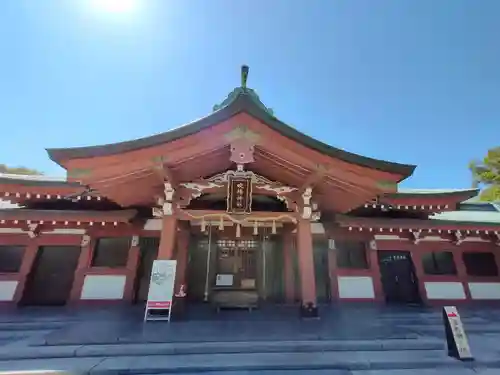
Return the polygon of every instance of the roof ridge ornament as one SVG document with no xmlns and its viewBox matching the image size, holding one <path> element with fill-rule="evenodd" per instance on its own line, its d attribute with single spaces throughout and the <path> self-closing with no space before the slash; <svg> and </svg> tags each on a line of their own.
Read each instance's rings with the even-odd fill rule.
<svg viewBox="0 0 500 375">
<path fill-rule="evenodd" d="M 219 104 L 214 105 L 213 110 L 214 112 L 228 106 L 232 103 L 241 95 L 245 95 L 249 97 L 253 102 L 257 106 L 261 109 L 266 112 L 271 116 L 274 117 L 274 111 L 270 108 L 264 105 L 257 94 L 253 89 L 247 87 L 247 83 L 249 71 L 249 67 L 246 65 L 241 66 L 241 86 L 234 89 L 228 95 L 224 101 Z"/>
<path fill-rule="evenodd" d="M 249 72 L 249 67 L 246 65 L 242 65 L 241 70 L 241 87 L 246 90 L 246 86 Z"/>
</svg>

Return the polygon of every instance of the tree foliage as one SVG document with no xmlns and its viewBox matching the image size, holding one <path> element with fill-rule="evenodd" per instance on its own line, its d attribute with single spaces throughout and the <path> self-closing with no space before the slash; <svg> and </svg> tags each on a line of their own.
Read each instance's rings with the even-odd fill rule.
<svg viewBox="0 0 500 375">
<path fill-rule="evenodd" d="M 24 167 L 8 167 L 8 166 L 4 164 L 0 164 L 0 173 L 14 174 L 27 175 L 42 175 L 43 173 L 37 170 Z"/>
<path fill-rule="evenodd" d="M 480 199 L 484 201 L 500 201 L 500 147 L 495 147 L 497 148 L 490 149 L 485 157 L 479 161 L 474 161 L 470 163 L 469 168 L 471 171 L 473 178 L 474 187 L 482 187 L 480 195 Z"/>
</svg>

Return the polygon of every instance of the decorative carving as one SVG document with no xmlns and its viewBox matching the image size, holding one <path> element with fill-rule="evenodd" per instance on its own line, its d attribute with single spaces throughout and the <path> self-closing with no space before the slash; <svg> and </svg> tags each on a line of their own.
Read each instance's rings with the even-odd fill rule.
<svg viewBox="0 0 500 375">
<path fill-rule="evenodd" d="M 318 222 L 321 218 L 321 212 L 319 211 L 313 211 L 311 215 L 311 219 L 309 219 L 313 222 Z"/>
<path fill-rule="evenodd" d="M 164 217 L 163 216 L 163 212 L 162 208 L 154 207 L 152 209 L 152 213 L 153 217 L 160 218 Z"/>
<path fill-rule="evenodd" d="M 453 241 L 457 246 L 460 245 L 463 241 L 464 243 L 466 235 L 465 237 L 460 231 L 456 231 L 453 233 L 455 240 Z"/>
<path fill-rule="evenodd" d="M 495 231 L 494 234 L 496 238 L 495 243 L 498 246 L 500 246 L 500 232 Z"/>
<path fill-rule="evenodd" d="M 375 240 L 374 239 L 370 241 L 369 242 L 369 248 L 374 251 L 378 250 L 377 249 L 377 245 Z"/>
<path fill-rule="evenodd" d="M 241 138 L 242 139 L 237 139 L 231 142 L 231 146 L 230 151 L 231 151 L 230 160 L 238 165 L 242 165 L 254 162 L 254 143 L 247 139 Z"/>
<path fill-rule="evenodd" d="M 139 236 L 135 235 L 133 236 L 132 237 L 131 242 L 131 246 L 134 247 L 139 246 Z"/>
<path fill-rule="evenodd" d="M 232 141 L 243 139 L 248 141 L 255 145 L 259 142 L 260 138 L 259 134 L 251 130 L 245 125 L 239 125 L 224 135 L 225 139 L 230 143 L 234 142 Z"/>
<path fill-rule="evenodd" d="M 164 188 L 165 200 L 170 202 L 173 200 L 173 196 L 175 191 L 170 182 L 164 182 Z"/>
<path fill-rule="evenodd" d="M 38 236 L 40 232 L 40 225 L 38 224 L 28 224 L 28 235 L 30 238 L 34 238 Z"/>
<path fill-rule="evenodd" d="M 192 193 L 195 194 L 199 194 L 193 197 L 195 198 L 200 197 L 204 190 L 217 187 L 222 189 L 223 185 L 215 183 L 209 180 L 205 180 L 207 181 L 203 181 L 191 183 L 192 182 L 186 183 L 181 183 L 180 185 L 185 187 L 188 189 L 194 190 L 198 193 Z"/>
<path fill-rule="evenodd" d="M 307 187 L 302 194 L 303 207 L 302 208 L 302 218 L 307 219 L 311 219 L 313 210 L 312 211 L 311 203 L 312 193 L 312 189 L 311 187 Z"/>
<path fill-rule="evenodd" d="M 310 203 L 312 196 L 312 189 L 311 187 L 307 187 L 304 191 L 302 195 L 304 205 L 309 205 L 312 203 Z"/>
<path fill-rule="evenodd" d="M 276 193 L 276 195 L 280 195 L 293 192 L 298 190 L 298 188 L 281 185 L 269 183 L 265 184 L 256 186 L 256 188 L 269 191 L 272 191 Z"/>
<path fill-rule="evenodd" d="M 419 231 L 412 231 L 411 233 L 413 237 L 413 242 L 414 244 L 418 244 L 423 238 L 421 238 L 421 230 L 417 230 Z"/>
<path fill-rule="evenodd" d="M 85 234 L 85 235 L 82 236 L 81 245 L 81 247 L 85 247 L 89 245 L 90 243 L 91 238 L 90 236 Z"/>
<path fill-rule="evenodd" d="M 153 207 L 152 212 L 153 217 L 161 217 L 164 215 L 173 215 L 173 202 L 175 190 L 170 182 L 164 181 L 164 197 L 157 197 L 157 205 L 162 207 L 161 208 Z"/>
</svg>

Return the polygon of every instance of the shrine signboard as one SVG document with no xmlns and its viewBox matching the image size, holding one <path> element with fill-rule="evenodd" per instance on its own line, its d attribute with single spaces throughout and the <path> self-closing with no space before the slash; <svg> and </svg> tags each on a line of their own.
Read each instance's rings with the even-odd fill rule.
<svg viewBox="0 0 500 375">
<path fill-rule="evenodd" d="M 252 199 L 252 182 L 250 177 L 228 176 L 227 210 L 228 213 L 239 214 L 251 213 Z"/>
<path fill-rule="evenodd" d="M 148 297 L 145 310 L 144 321 L 151 320 L 165 320 L 170 321 L 173 299 L 176 268 L 177 260 L 154 260 L 151 275 Z"/>
<path fill-rule="evenodd" d="M 448 351 L 448 355 L 464 361 L 469 361 L 473 359 L 467 337 L 459 314 L 455 306 L 447 306 L 443 308 L 443 315 Z"/>
</svg>

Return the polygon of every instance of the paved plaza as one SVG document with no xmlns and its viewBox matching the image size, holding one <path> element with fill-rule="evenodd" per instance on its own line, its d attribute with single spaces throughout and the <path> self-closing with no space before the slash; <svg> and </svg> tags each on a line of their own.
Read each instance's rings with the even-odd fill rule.
<svg viewBox="0 0 500 375">
<path fill-rule="evenodd" d="M 266 306 L 256 311 L 223 311 L 217 314 L 206 306 L 191 306 L 187 318 L 170 324 L 163 322 L 142 323 L 143 310 L 139 307 L 105 308 L 28 308 L 0 313 L 0 371 L 35 370 L 69 370 L 77 374 L 136 374 L 197 373 L 234 375 L 239 374 L 378 374 L 401 375 L 417 373 L 421 375 L 448 374 L 500 374 L 500 307 L 459 307 L 475 360 L 466 364 L 446 356 L 443 326 L 439 309 L 413 307 L 378 307 L 356 304 L 351 305 L 321 307 L 321 320 L 300 321 L 295 307 Z"/>
</svg>

